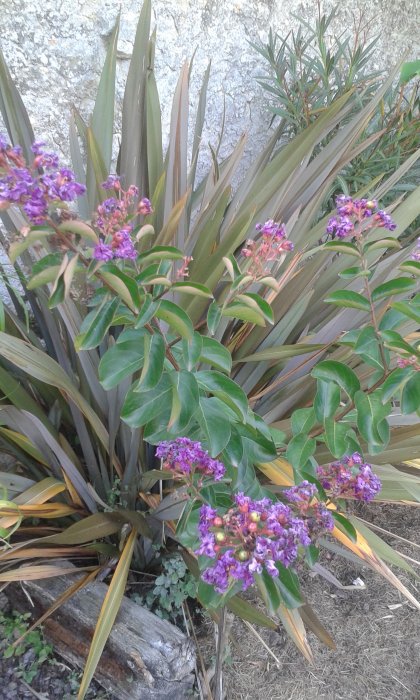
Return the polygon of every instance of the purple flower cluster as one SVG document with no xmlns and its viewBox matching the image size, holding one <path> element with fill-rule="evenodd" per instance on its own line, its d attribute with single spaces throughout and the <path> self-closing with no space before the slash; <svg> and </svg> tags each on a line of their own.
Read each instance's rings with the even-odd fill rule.
<svg viewBox="0 0 420 700">
<path fill-rule="evenodd" d="M 329 219 L 326 229 L 326 232 L 342 239 L 355 236 L 360 235 L 370 228 L 380 227 L 385 228 L 391 231 L 395 230 L 396 224 L 388 214 L 383 210 L 378 210 L 378 204 L 376 200 L 358 199 L 354 199 L 350 196 L 340 195 L 336 199 L 336 203 L 337 215 Z M 367 225 L 365 223 L 368 218 L 370 220 Z"/>
<path fill-rule="evenodd" d="M 216 560 L 215 564 L 205 569 L 201 578 L 222 594 L 235 582 L 240 581 L 244 590 L 254 583 L 254 575 L 263 573 L 264 568 L 271 577 L 279 576 L 278 563 L 288 568 L 296 561 L 300 548 L 308 547 L 320 533 L 333 530 L 333 520 L 324 505 L 320 503 L 310 504 L 316 491 L 307 481 L 297 486 L 284 492 L 289 501 L 297 504 L 298 516 L 292 507 L 280 502 L 273 502 L 267 498 L 255 501 L 241 493 L 235 495 L 235 504 L 225 514 L 219 515 L 217 510 L 205 504 L 200 509 L 199 531 L 200 545 L 196 553 Z"/>
<path fill-rule="evenodd" d="M 72 202 L 79 196 L 85 192 L 85 186 L 77 182 L 73 172 L 67 168 L 60 168 L 57 154 L 46 152 L 42 142 L 35 142 L 32 147 L 35 159 L 29 167 L 22 155 L 22 151 L 19 146 L 11 147 L 4 136 L 0 135 L 0 209 L 4 209 L 14 204 L 21 206 L 31 222 L 35 224 L 41 224 L 45 222 L 50 207 L 60 207 L 60 204 Z"/>
<path fill-rule="evenodd" d="M 246 241 L 245 247 L 243 248 L 242 253 L 246 258 L 250 259 L 250 264 L 247 272 L 256 279 L 265 276 L 269 271 L 267 264 L 284 256 L 286 253 L 292 251 L 294 247 L 292 242 L 287 239 L 287 234 L 284 224 L 280 224 L 271 219 L 262 224 L 260 223 L 256 225 L 256 230 L 261 233 L 261 237 L 257 242 L 251 239 Z"/>
<path fill-rule="evenodd" d="M 416 246 L 411 255 L 411 258 L 413 261 L 420 262 L 420 236 L 417 240 Z"/>
<path fill-rule="evenodd" d="M 136 208 L 136 200 L 139 194 L 138 189 L 135 185 L 131 185 L 125 192 L 122 188 L 119 176 L 115 175 L 109 175 L 106 181 L 101 185 L 105 191 L 114 190 L 115 195 L 104 200 L 97 208 L 94 218 L 94 222 L 102 237 L 98 245 L 94 247 L 93 255 L 96 260 L 107 262 L 113 259 L 136 259 L 137 253 L 132 240 L 133 225 L 129 221 L 137 215 L 145 215 L 153 212 L 150 201 L 146 198 L 142 198 Z"/>
<path fill-rule="evenodd" d="M 317 475 L 323 487 L 330 493 L 332 497 L 352 497 L 358 500 L 368 502 L 372 500 L 378 494 L 381 489 L 381 480 L 372 472 L 371 465 L 364 463 L 360 454 L 356 452 L 349 456 L 344 456 L 341 460 L 327 465 L 317 467 Z"/>
<path fill-rule="evenodd" d="M 173 471 L 179 478 L 183 478 L 197 472 L 204 476 L 212 477 L 213 481 L 220 481 L 226 472 L 223 463 L 211 457 L 198 441 L 193 441 L 185 437 L 181 437 L 171 441 L 164 441 L 159 444 L 156 450 L 156 456 L 163 460 L 163 466 Z"/>
<path fill-rule="evenodd" d="M 411 355 L 413 356 L 404 357 L 400 357 L 398 358 L 396 363 L 399 368 L 405 368 L 410 367 L 416 371 L 420 371 L 420 365 L 418 359 L 415 355 Z"/>
</svg>

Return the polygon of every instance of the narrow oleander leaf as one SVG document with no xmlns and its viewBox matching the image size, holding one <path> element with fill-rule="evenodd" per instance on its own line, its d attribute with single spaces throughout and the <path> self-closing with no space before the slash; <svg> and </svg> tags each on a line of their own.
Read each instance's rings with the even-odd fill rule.
<svg viewBox="0 0 420 700">
<path fill-rule="evenodd" d="M 353 398 L 355 392 L 360 389 L 360 382 L 354 371 L 345 365 L 339 362 L 331 360 L 326 360 L 319 363 L 312 371 L 312 376 L 318 379 L 335 382 L 341 389 L 347 393 L 350 398 Z"/>
<path fill-rule="evenodd" d="M 369 312 L 370 310 L 370 305 L 368 300 L 363 295 L 353 291 L 345 290 L 339 290 L 329 295 L 324 301 L 327 303 L 331 303 L 341 307 L 350 308 L 354 308 Z"/>
</svg>

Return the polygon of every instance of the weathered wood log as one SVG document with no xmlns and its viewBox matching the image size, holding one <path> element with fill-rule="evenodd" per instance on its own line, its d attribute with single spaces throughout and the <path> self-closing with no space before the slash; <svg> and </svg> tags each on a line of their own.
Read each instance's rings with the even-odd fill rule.
<svg viewBox="0 0 420 700">
<path fill-rule="evenodd" d="M 194 682 L 195 651 L 193 643 L 177 628 L 125 597 L 95 675 L 98 682 L 120 700 L 183 700 L 191 695 Z M 87 657 L 92 636 L 107 589 L 105 583 L 93 582 L 80 591 L 58 609 L 43 625 L 45 637 L 52 643 L 56 652 L 73 665 L 83 668 Z M 77 574 L 73 577 L 57 577 L 45 580 L 24 582 L 24 586 L 35 606 L 35 615 L 40 615 L 54 603 L 76 579 Z M 28 610 L 28 600 L 20 587 L 14 585 L 12 603 L 14 607 Z"/>
</svg>

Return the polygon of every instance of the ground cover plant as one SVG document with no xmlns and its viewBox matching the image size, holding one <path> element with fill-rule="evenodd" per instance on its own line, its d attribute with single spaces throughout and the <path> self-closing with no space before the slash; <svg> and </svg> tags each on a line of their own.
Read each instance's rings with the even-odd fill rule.
<svg viewBox="0 0 420 700">
<path fill-rule="evenodd" d="M 106 569 L 112 571 L 78 696 L 83 699 L 117 614 L 132 564 L 144 570 L 162 545 L 179 547 L 197 583 L 197 600 L 221 623 L 227 608 L 250 622 L 274 628 L 281 622 L 309 662 L 312 658 L 305 626 L 333 648 L 334 642 L 300 592 L 299 572 L 304 565 L 324 571 L 317 561 L 320 547 L 357 557 L 393 584 L 417 608 L 419 604 L 388 565 L 416 574 L 408 563 L 357 517 L 346 512 L 347 501 L 419 503 L 420 489 L 417 467 L 400 465 L 419 456 L 420 356 L 418 344 L 420 262 L 413 232 L 420 209 L 419 188 L 393 200 L 385 212 L 380 203 L 415 163 L 420 154 L 415 150 L 385 179 L 375 179 L 356 195 L 339 194 L 335 210 L 320 216 L 321 205 L 340 171 L 380 137 L 381 131 L 362 136 L 396 76 L 392 74 L 357 111 L 358 94 L 350 87 L 286 145 L 278 128 L 235 190 L 232 185 L 244 148 L 244 137 L 225 161 L 215 160 L 202 181 L 196 182 L 209 72 L 205 74 L 188 154 L 189 64 L 183 67 L 174 97 L 168 150 L 163 155 L 159 100 L 153 70 L 155 34 L 150 34 L 150 2 L 142 10 L 124 97 L 121 142 L 114 173 L 112 147 L 118 22 L 114 30 L 90 121 L 74 110 L 69 126 L 73 169 L 65 167 L 36 137 L 4 61 L 0 63 L 0 106 L 8 134 L 0 142 L 0 210 L 7 234 L 3 241 L 11 264 L 1 270 L 10 298 L 0 317 L 0 445 L 19 458 L 18 473 L 2 472 L 0 583 L 74 573 L 74 560 L 86 575 L 68 589 L 65 599 Z M 241 595 L 254 585 L 268 608 L 265 615 Z"/>
</svg>

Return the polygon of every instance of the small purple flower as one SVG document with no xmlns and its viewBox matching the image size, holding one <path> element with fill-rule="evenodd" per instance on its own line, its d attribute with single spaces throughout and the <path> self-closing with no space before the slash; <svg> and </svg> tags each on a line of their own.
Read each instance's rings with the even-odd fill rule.
<svg viewBox="0 0 420 700">
<path fill-rule="evenodd" d="M 114 189 L 116 190 L 120 189 L 121 185 L 120 184 L 120 177 L 116 175 L 109 175 L 105 181 L 101 185 L 102 189 L 106 190 L 110 190 Z"/>
<path fill-rule="evenodd" d="M 326 228 L 326 233 L 341 239 L 360 235 L 369 229 L 377 226 L 386 228 L 391 231 L 395 230 L 396 225 L 391 218 L 385 211 L 377 209 L 378 205 L 377 200 L 359 199 L 353 199 L 352 197 L 344 195 L 340 195 L 336 197 L 336 208 L 337 214 L 329 219 Z M 364 225 L 365 220 L 370 218 L 372 221 Z"/>
<path fill-rule="evenodd" d="M 151 203 L 149 199 L 145 197 L 143 197 L 140 201 L 138 206 L 137 213 L 141 215 L 147 215 L 153 212 L 152 204 Z"/>
<path fill-rule="evenodd" d="M 172 470 L 181 476 L 189 475 L 197 471 L 203 475 L 211 477 L 216 481 L 220 481 L 223 477 L 225 473 L 225 466 L 219 461 L 210 457 L 207 451 L 203 449 L 200 442 L 195 442 L 186 437 L 182 437 L 170 442 L 166 441 L 160 443 L 156 450 L 156 456 L 163 460 L 165 467 Z"/>
<path fill-rule="evenodd" d="M 316 485 L 309 483 L 306 479 L 299 484 L 283 491 L 283 493 L 288 501 L 292 503 L 301 504 L 309 504 L 316 494 L 317 490 Z"/>
<path fill-rule="evenodd" d="M 345 456 L 339 461 L 326 465 L 318 466 L 317 471 L 317 475 L 324 489 L 330 492 L 333 497 L 350 497 L 367 502 L 371 501 L 381 489 L 381 483 L 378 477 L 372 472 L 371 465 L 364 463 L 360 454 L 356 452 L 349 456 Z"/>
<path fill-rule="evenodd" d="M 114 255 L 112 248 L 101 241 L 100 243 L 96 245 L 93 252 L 93 256 L 96 260 L 100 261 L 107 262 L 113 259 Z"/>
</svg>

